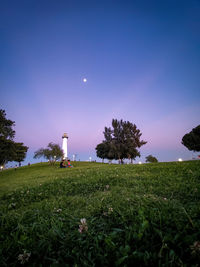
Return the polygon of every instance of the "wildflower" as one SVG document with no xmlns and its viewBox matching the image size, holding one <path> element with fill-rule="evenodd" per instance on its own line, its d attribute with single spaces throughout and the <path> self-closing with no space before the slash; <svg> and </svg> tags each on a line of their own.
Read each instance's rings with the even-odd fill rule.
<svg viewBox="0 0 200 267">
<path fill-rule="evenodd" d="M 11 209 L 11 208 L 15 208 L 16 207 L 16 203 L 13 203 L 9 204 L 8 208 Z"/>
<path fill-rule="evenodd" d="M 88 228 L 87 223 L 85 218 L 84 218 L 80 220 L 81 224 L 79 225 L 79 229 L 77 230 L 81 233 L 89 231 L 88 230 Z"/>
<path fill-rule="evenodd" d="M 110 186 L 108 185 L 106 185 L 106 189 L 108 190 Z"/>
<path fill-rule="evenodd" d="M 200 241 L 195 241 L 193 245 L 190 246 L 192 256 L 193 255 L 200 255 Z"/>
<path fill-rule="evenodd" d="M 113 214 L 113 209 L 114 208 L 110 207 L 108 209 L 108 214 L 109 216 L 112 212 Z"/>
<path fill-rule="evenodd" d="M 166 198 L 162 198 L 166 201 L 168 199 Z"/>
<path fill-rule="evenodd" d="M 23 264 L 27 262 L 28 262 L 29 259 L 31 255 L 31 253 L 27 253 L 25 249 L 23 252 L 23 254 L 19 254 L 18 256 L 18 260 L 19 260 L 21 264 Z"/>
<path fill-rule="evenodd" d="M 57 209 L 57 211 L 58 213 L 62 211 L 62 209 Z"/>
<path fill-rule="evenodd" d="M 80 220 L 81 222 L 81 224 L 86 224 L 86 219 L 84 218 Z"/>
</svg>

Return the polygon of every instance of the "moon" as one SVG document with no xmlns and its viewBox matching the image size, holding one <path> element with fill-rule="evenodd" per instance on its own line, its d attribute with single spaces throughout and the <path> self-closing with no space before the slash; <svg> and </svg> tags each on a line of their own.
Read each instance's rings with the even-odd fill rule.
<svg viewBox="0 0 200 267">
<path fill-rule="evenodd" d="M 87 81 L 87 79 L 85 78 L 83 78 L 83 82 L 86 83 Z"/>
</svg>

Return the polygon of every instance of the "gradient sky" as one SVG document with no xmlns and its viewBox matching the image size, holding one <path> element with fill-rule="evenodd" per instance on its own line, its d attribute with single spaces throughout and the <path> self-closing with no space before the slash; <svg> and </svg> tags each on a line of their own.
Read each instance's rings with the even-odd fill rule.
<svg viewBox="0 0 200 267">
<path fill-rule="evenodd" d="M 149 142 L 141 150 L 141 159 L 137 158 L 136 163 L 140 160 L 144 162 L 146 156 L 151 154 L 157 157 L 159 161 L 174 161 L 180 157 L 184 159 L 191 159 L 195 154 L 187 150 L 181 143 L 182 136 L 200 123 L 200 0 L 144 1 L 108 1 L 87 1 L 33 0 L 19 1 L 0 0 L 0 108 L 5 109 L 8 117 L 16 122 L 16 141 L 21 141 L 30 148 L 25 162 L 34 162 L 32 158 L 34 151 L 41 147 L 45 147 L 49 142 L 62 143 L 62 133 L 67 132 L 69 136 L 69 156 L 75 153 L 80 160 L 96 159 L 95 146 L 103 140 L 103 131 L 105 126 L 110 126 L 113 118 L 127 120 L 136 124 L 143 134 L 142 138 Z M 87 84 L 82 81 L 83 77 L 88 79 Z"/>
</svg>

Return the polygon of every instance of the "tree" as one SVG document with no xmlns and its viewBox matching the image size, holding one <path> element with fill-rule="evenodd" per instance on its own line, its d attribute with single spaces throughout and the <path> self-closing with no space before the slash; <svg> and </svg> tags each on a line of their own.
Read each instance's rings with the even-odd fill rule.
<svg viewBox="0 0 200 267">
<path fill-rule="evenodd" d="M 151 155 L 150 155 L 146 157 L 146 162 L 155 163 L 159 162 L 158 161 L 157 158 Z"/>
<path fill-rule="evenodd" d="M 47 159 L 48 161 L 49 159 L 50 164 L 52 164 L 57 160 L 62 158 L 63 156 L 63 151 L 58 144 L 50 143 L 49 143 L 46 149 L 42 148 L 41 148 L 34 153 L 34 158 L 39 158 L 43 157 Z"/>
<path fill-rule="evenodd" d="M 102 160 L 103 163 L 105 158 L 106 158 L 110 160 L 112 160 L 113 159 L 111 147 L 108 142 L 103 142 L 99 144 L 98 144 L 96 148 L 97 157 L 101 158 Z"/>
<path fill-rule="evenodd" d="M 97 152 L 97 157 L 101 158 L 102 160 L 103 163 L 104 161 L 104 160 L 106 157 L 107 153 L 106 148 L 106 144 L 105 143 L 101 143 L 99 144 L 98 144 L 96 148 Z"/>
<path fill-rule="evenodd" d="M 112 128 L 105 127 L 104 134 L 105 140 L 101 143 L 97 145 L 96 150 L 97 156 L 103 159 L 106 158 L 112 160 L 112 159 L 119 160 L 120 163 L 123 163 L 123 159 L 127 158 L 131 160 L 131 161 L 137 157 L 138 156 L 140 156 L 140 152 L 136 149 L 147 143 L 146 141 L 140 140 L 140 138 L 142 134 L 139 129 L 137 129 L 136 125 L 131 123 L 128 121 L 124 121 L 122 120 L 118 121 L 117 119 L 113 119 L 112 122 Z"/>
<path fill-rule="evenodd" d="M 6 119 L 6 115 L 5 110 L 0 110 L 0 164 L 3 165 L 10 161 L 15 161 L 19 162 L 23 161 L 26 156 L 26 153 L 28 149 L 28 147 L 24 146 L 23 143 L 17 143 L 13 141 L 13 140 L 15 136 L 15 132 L 12 128 L 15 124 L 15 122 L 10 120 Z"/>
<path fill-rule="evenodd" d="M 14 158 L 14 161 L 18 162 L 19 166 L 20 166 L 21 163 L 24 159 L 26 155 L 28 148 L 28 147 L 23 145 L 23 143 L 15 143 L 15 154 L 16 154 Z"/>
<path fill-rule="evenodd" d="M 6 139 L 2 137 L 0 137 L 0 165 L 3 165 L 10 161 L 13 161 L 15 156 L 16 156 L 15 148 L 14 143 L 12 140 Z"/>
<path fill-rule="evenodd" d="M 192 129 L 192 131 L 184 135 L 182 139 L 182 144 L 186 147 L 191 151 L 198 152 L 200 151 L 200 125 L 196 126 L 198 127 Z"/>
<path fill-rule="evenodd" d="M 14 136 L 15 136 L 15 132 L 12 128 L 15 124 L 15 122 L 10 120 L 6 119 L 6 115 L 5 110 L 2 110 L 1 108 L 0 113 L 0 137 L 11 140 L 13 140 Z"/>
</svg>

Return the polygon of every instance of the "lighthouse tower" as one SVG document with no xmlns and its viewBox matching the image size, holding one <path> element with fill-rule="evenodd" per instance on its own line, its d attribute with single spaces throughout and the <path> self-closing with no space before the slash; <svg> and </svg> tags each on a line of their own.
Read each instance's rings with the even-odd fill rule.
<svg viewBox="0 0 200 267">
<path fill-rule="evenodd" d="M 68 156 L 67 151 L 67 143 L 68 137 L 66 133 L 64 133 L 62 137 L 63 141 L 62 144 L 62 148 L 64 156 L 64 157 L 62 158 L 67 159 Z"/>
</svg>

